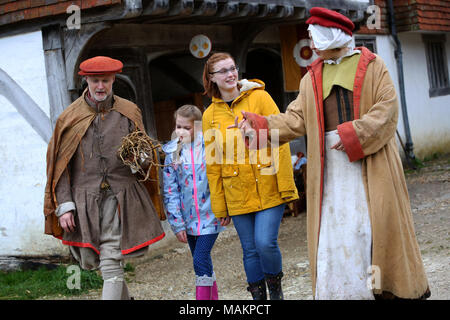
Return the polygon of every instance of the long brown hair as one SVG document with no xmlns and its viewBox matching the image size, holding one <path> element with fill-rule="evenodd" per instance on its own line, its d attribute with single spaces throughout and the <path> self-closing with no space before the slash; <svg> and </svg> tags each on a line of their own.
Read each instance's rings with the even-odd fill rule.
<svg viewBox="0 0 450 320">
<path fill-rule="evenodd" d="M 217 98 L 221 98 L 221 94 L 217 85 L 217 84 L 211 81 L 211 74 L 213 65 L 219 61 L 231 58 L 234 62 L 234 58 L 228 53 L 224 52 L 219 52 L 211 55 L 206 62 L 204 68 L 203 74 L 203 78 L 204 94 L 208 95 L 211 99 L 213 97 Z"/>
</svg>

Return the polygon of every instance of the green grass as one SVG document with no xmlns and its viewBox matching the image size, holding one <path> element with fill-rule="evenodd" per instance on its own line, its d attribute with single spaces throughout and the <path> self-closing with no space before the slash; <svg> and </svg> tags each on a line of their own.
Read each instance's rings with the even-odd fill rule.
<svg viewBox="0 0 450 320">
<path fill-rule="evenodd" d="M 0 272 L 0 300 L 27 300 L 36 299 L 43 296 L 49 296 L 58 295 L 71 296 L 85 293 L 91 289 L 97 289 L 102 287 L 103 281 L 100 275 L 95 271 L 90 271 L 75 269 L 81 271 L 79 279 L 79 289 L 69 289 L 68 282 L 73 285 L 77 282 L 71 281 L 76 275 L 74 271 L 68 273 L 68 266 L 59 265 L 55 270 L 48 270 L 43 267 L 37 270 L 18 271 L 6 272 Z M 72 277 L 69 282 L 69 277 Z"/>
<path fill-rule="evenodd" d="M 126 263 L 125 268 L 124 266 L 124 271 L 127 272 L 133 272 L 135 271 L 135 267 L 130 263 Z"/>
<path fill-rule="evenodd" d="M 417 170 L 412 169 L 407 166 L 409 165 L 404 165 L 404 173 L 407 174 L 413 173 L 419 171 L 420 173 L 420 169 L 431 166 L 430 162 L 437 160 L 438 160 L 444 157 L 448 157 L 448 154 L 444 154 L 437 152 L 433 153 L 433 154 L 426 156 L 422 159 L 417 158 L 417 157 L 413 159 L 413 164 Z M 450 157 L 447 161 L 447 164 L 450 164 Z"/>
<path fill-rule="evenodd" d="M 426 162 L 433 160 L 436 160 L 440 158 L 441 154 L 436 152 L 432 154 L 425 157 L 424 157 L 423 161 Z"/>
</svg>

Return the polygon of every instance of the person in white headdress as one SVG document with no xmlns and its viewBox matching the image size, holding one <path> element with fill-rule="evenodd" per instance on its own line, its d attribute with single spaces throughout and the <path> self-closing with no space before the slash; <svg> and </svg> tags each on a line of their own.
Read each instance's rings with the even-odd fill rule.
<svg viewBox="0 0 450 320">
<path fill-rule="evenodd" d="M 307 229 L 308 246 L 314 299 L 428 298 L 430 294 L 421 256 L 415 234 L 407 188 L 395 138 L 398 116 L 398 102 L 394 85 L 387 69 L 382 59 L 364 47 L 355 48 L 352 33 L 354 25 L 350 19 L 334 11 L 318 7 L 310 9 L 311 17 L 306 21 L 311 39 L 311 47 L 319 57 L 308 68 L 308 73 L 302 78 L 297 99 L 290 104 L 285 113 L 264 117 L 244 111 L 244 119 L 234 125 L 240 128 L 244 137 L 250 137 L 249 147 L 264 145 L 264 139 L 270 139 L 276 129 L 279 142 L 284 143 L 303 135 L 307 135 Z M 268 136 L 262 133 L 268 130 Z"/>
</svg>

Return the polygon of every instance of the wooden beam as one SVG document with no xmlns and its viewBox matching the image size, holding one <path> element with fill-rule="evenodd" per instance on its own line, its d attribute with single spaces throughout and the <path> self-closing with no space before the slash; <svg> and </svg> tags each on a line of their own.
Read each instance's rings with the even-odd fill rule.
<svg viewBox="0 0 450 320">
<path fill-rule="evenodd" d="M 193 16 L 212 16 L 216 14 L 218 10 L 218 5 L 216 0 L 204 0 L 198 9 L 194 11 Z"/>
<path fill-rule="evenodd" d="M 177 0 L 174 5 L 172 5 L 168 13 L 169 16 L 184 16 L 192 14 L 194 10 L 194 1 L 192 0 Z"/>
<path fill-rule="evenodd" d="M 50 26 L 42 29 L 42 33 L 45 62 L 47 78 L 47 82 L 50 110 L 50 119 L 53 128 L 58 117 L 64 109 L 70 105 L 71 101 L 70 93 L 67 88 L 67 84 L 65 70 L 65 64 L 62 41 L 61 30 L 59 25 Z"/>
<path fill-rule="evenodd" d="M 225 17 L 236 16 L 239 12 L 239 2 L 237 1 L 227 1 L 223 6 L 221 11 L 219 12 L 218 17 L 221 18 Z"/>
<path fill-rule="evenodd" d="M 189 51 L 189 42 L 191 38 L 198 34 L 203 34 L 209 37 L 214 46 L 226 46 L 233 43 L 232 30 L 231 26 L 207 25 L 185 25 L 163 24 L 117 24 L 112 28 L 104 32 L 101 37 L 96 38 L 92 46 L 97 48 L 108 47 L 127 47 L 166 48 L 170 49 L 175 48 L 184 48 Z"/>
<path fill-rule="evenodd" d="M 257 3 L 247 3 L 240 12 L 239 15 L 242 16 L 252 17 L 257 15 L 259 11 L 260 5 Z"/>
<path fill-rule="evenodd" d="M 148 5 L 143 11 L 143 15 L 160 15 L 164 14 L 168 12 L 170 8 L 170 1 L 168 0 L 152 0 Z"/>
<path fill-rule="evenodd" d="M 3 95 L 16 109 L 19 113 L 41 137 L 46 143 L 48 143 L 53 132 L 50 120 L 44 112 L 36 103 L 5 71 L 0 68 L 0 95 Z"/>
</svg>

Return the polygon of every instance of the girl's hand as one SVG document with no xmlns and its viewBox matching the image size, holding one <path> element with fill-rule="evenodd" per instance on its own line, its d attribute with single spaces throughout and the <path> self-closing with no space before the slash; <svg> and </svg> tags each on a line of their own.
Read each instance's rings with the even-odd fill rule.
<svg viewBox="0 0 450 320">
<path fill-rule="evenodd" d="M 246 147 L 251 150 L 256 150 L 267 147 L 268 133 L 268 121 L 264 116 L 257 114 L 245 111 L 241 111 L 243 118 L 239 123 L 238 118 L 236 115 L 234 125 L 227 126 L 227 129 L 238 128 L 240 131 Z"/>
<path fill-rule="evenodd" d="M 224 218 L 218 218 L 220 222 L 221 227 L 222 226 L 226 226 L 230 223 L 231 219 L 230 216 L 228 216 Z"/>
<path fill-rule="evenodd" d="M 236 128 L 240 129 L 244 126 L 244 122 L 247 123 L 247 119 L 243 118 L 239 123 L 239 119 L 237 115 L 235 118 L 235 122 L 234 124 L 227 127 L 227 129 Z M 242 110 L 241 112 L 243 113 Z"/>
<path fill-rule="evenodd" d="M 186 231 L 183 230 L 183 231 L 178 232 L 176 235 L 176 236 L 178 240 L 179 241 L 185 243 L 187 243 L 187 236 Z"/>
</svg>

